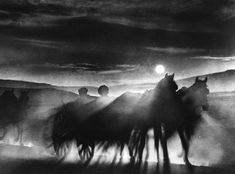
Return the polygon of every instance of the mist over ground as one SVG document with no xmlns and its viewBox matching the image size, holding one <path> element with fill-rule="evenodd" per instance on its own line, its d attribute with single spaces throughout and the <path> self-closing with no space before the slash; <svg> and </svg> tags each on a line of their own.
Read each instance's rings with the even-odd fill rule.
<svg viewBox="0 0 235 174">
<path fill-rule="evenodd" d="M 211 93 L 209 96 L 209 105 L 210 103 L 209 111 L 203 114 L 203 120 L 198 127 L 195 135 L 193 138 L 189 156 L 193 164 L 201 166 L 230 165 L 235 162 L 234 153 L 235 155 L 234 145 L 235 143 L 233 138 L 235 127 L 235 120 L 234 116 L 235 112 L 234 106 L 235 100 L 235 96 L 232 92 L 228 93 Z M 14 142 L 14 137 L 16 133 L 13 127 L 9 127 L 6 137 L 1 142 L 1 154 L 4 156 L 28 159 L 34 158 L 55 157 L 52 148 L 47 148 L 51 141 L 50 137 L 51 133 L 51 122 L 49 118 L 52 114 L 56 112 L 56 109 L 64 104 L 77 99 L 78 95 L 74 93 L 52 89 L 32 89 L 30 92 L 30 101 L 25 112 L 27 116 L 23 123 L 23 140 L 24 148 L 17 147 L 18 144 Z M 169 154 L 172 163 L 183 164 L 181 143 L 177 134 L 169 141 Z M 149 141 L 148 146 L 150 150 L 150 154 L 147 158 L 145 153 L 146 160 L 152 162 L 157 162 L 156 155 L 153 143 L 153 133 L 151 130 L 149 133 Z M 102 154 L 103 158 L 101 161 L 112 161 L 115 156 L 115 147 L 103 154 L 103 153 L 97 151 L 98 156 Z M 73 148 L 67 160 L 72 161 L 79 161 L 78 156 L 77 158 L 75 148 Z M 126 156 L 123 160 L 127 162 L 129 160 L 127 153 Z M 12 144 L 8 147 L 4 147 L 3 144 Z"/>
</svg>

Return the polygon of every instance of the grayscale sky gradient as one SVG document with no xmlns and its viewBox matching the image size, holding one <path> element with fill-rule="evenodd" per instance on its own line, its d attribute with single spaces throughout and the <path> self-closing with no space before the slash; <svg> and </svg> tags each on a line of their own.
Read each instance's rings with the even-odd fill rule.
<svg viewBox="0 0 235 174">
<path fill-rule="evenodd" d="M 49 83 L 57 85 L 97 85 L 104 83 L 111 85 L 118 84 L 152 82 L 161 78 L 154 71 L 155 64 L 163 64 L 168 72 L 175 72 L 177 78 L 182 78 L 197 75 L 222 71 L 235 68 L 235 0 L 0 0 L 0 78 Z"/>
</svg>

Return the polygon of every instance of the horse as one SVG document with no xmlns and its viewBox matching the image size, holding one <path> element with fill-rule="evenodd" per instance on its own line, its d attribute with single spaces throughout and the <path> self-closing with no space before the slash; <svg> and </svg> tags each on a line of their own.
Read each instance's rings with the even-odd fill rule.
<svg viewBox="0 0 235 174">
<path fill-rule="evenodd" d="M 78 148 L 78 153 L 81 158 L 88 161 L 93 157 L 95 145 L 100 144 L 105 144 L 106 148 L 103 149 L 107 149 L 112 144 L 117 144 L 123 148 L 122 142 L 127 141 L 126 138 L 122 138 L 123 134 L 119 134 L 121 129 L 117 127 L 108 127 L 112 124 L 105 124 L 109 121 L 116 121 L 115 123 L 121 119 L 117 116 L 123 115 L 119 112 L 127 113 L 127 109 L 123 112 L 119 109 L 124 107 L 122 104 L 131 104 L 129 94 L 124 94 L 119 97 L 115 99 L 107 96 L 99 98 L 95 100 L 85 104 L 76 106 L 76 110 L 72 110 L 65 105 L 56 113 L 53 126 L 52 139 L 52 143 L 54 147 L 56 153 L 59 154 L 61 150 L 64 151 L 62 155 L 66 155 L 65 149 L 68 149 L 69 143 L 75 140 Z M 111 131 L 108 134 L 107 130 Z M 118 118 L 118 120 L 114 119 Z"/>
<path fill-rule="evenodd" d="M 55 109 L 55 113 L 50 116 L 48 121 L 52 121 L 52 136 L 51 134 L 52 143 L 50 143 L 49 147 L 53 146 L 56 154 L 63 159 L 65 158 L 70 148 L 71 144 L 71 142 L 76 139 L 74 139 L 75 136 L 73 132 L 74 127 L 75 127 L 81 124 L 87 117 L 98 109 L 103 104 L 101 99 L 97 99 L 96 97 L 88 96 L 90 97 L 84 96 L 79 96 L 76 100 L 62 105 Z M 98 108 L 95 106 L 99 105 Z"/>
<path fill-rule="evenodd" d="M 5 136 L 7 131 L 7 127 L 11 125 L 16 126 L 14 125 L 18 122 L 17 113 L 17 98 L 14 93 L 14 90 L 12 89 L 10 90 L 5 90 L 1 96 L 0 97 L 0 127 L 2 130 L 2 134 L 0 138 L 1 140 L 4 139 Z"/>
<path fill-rule="evenodd" d="M 170 112 L 162 112 L 165 118 L 160 121 L 154 129 L 155 143 L 155 147 L 158 153 L 159 153 L 159 140 L 161 143 L 163 148 L 164 160 L 165 162 L 169 162 L 167 146 L 166 140 L 176 131 L 179 135 L 184 152 L 184 160 L 189 167 L 191 164 L 188 159 L 189 141 L 190 143 L 191 138 L 195 133 L 196 128 L 200 122 L 202 118 L 201 114 L 208 109 L 208 104 L 207 95 L 209 94 L 209 90 L 207 87 L 207 78 L 201 80 L 197 77 L 194 84 L 188 88 L 183 87 L 171 96 L 168 105 L 170 108 Z M 159 160 L 159 154 L 157 159 Z"/>
<path fill-rule="evenodd" d="M 144 129 L 139 129 L 139 133 L 138 134 L 134 139 L 133 141 L 135 141 L 134 145 L 134 149 L 136 152 L 136 156 L 140 163 L 142 161 L 142 157 L 144 148 L 147 142 L 146 141 L 147 133 L 150 129 L 154 129 L 155 145 L 156 150 L 157 150 L 158 159 L 159 161 L 159 157 L 158 142 L 160 138 L 162 144 L 162 147 L 166 147 L 166 142 L 163 136 L 162 131 L 162 125 L 169 122 L 176 122 L 176 120 L 170 113 L 174 111 L 169 108 L 169 103 L 171 103 L 173 98 L 176 97 L 176 90 L 179 88 L 174 80 L 174 74 L 170 75 L 166 74 L 164 78 L 159 81 L 154 89 L 148 92 L 148 100 L 147 105 L 144 106 L 145 110 L 145 114 L 144 117 L 146 117 L 146 121 L 147 125 Z M 168 161 L 168 152 L 164 150 L 168 148 L 163 148 L 164 151 L 163 151 L 166 161 Z M 137 109 L 137 113 L 144 109 L 140 107 L 140 109 Z M 177 109 L 180 106 L 176 106 Z M 164 116 L 168 114 L 168 117 Z"/>
<path fill-rule="evenodd" d="M 21 90 L 20 95 L 17 101 L 17 110 L 18 120 L 19 121 L 15 122 L 15 126 L 17 129 L 17 134 L 16 141 L 19 141 L 20 145 L 23 145 L 23 123 L 22 123 L 25 118 L 27 117 L 27 113 L 29 98 L 29 92 L 31 91 L 27 90 Z"/>
<path fill-rule="evenodd" d="M 138 141 L 146 137 L 147 131 L 155 126 L 152 121 L 152 110 L 156 95 L 155 93 L 160 94 L 164 93 L 165 88 L 172 88 L 171 82 L 160 88 L 157 84 L 156 90 L 147 91 L 143 94 L 125 93 L 118 97 L 110 103 L 107 102 L 105 108 L 103 104 L 109 97 L 104 97 L 101 102 L 94 101 L 85 105 L 77 106 L 79 108 L 76 113 L 71 113 L 64 108 L 57 112 L 54 121 L 52 137 L 52 140 L 56 153 L 70 142 L 75 140 L 77 144 L 77 147 L 82 147 L 78 151 L 80 157 L 85 157 L 89 160 L 93 158 L 94 152 L 95 145 L 105 145 L 104 149 L 108 149 L 108 147 L 115 145 L 119 147 L 121 154 L 125 145 L 128 145 L 129 153 L 132 161 L 136 157 L 140 163 L 142 158 L 142 153 L 139 153 L 144 146 L 145 141 Z M 171 76 L 168 77 L 163 80 L 167 81 Z M 100 105 L 103 107 L 98 107 Z"/>
<path fill-rule="evenodd" d="M 104 108 L 98 111 L 93 114 L 87 119 L 85 121 L 82 126 L 78 128 L 76 133 L 77 137 L 76 142 L 77 140 L 77 146 L 81 146 L 83 147 L 79 153 L 87 154 L 85 153 L 88 152 L 91 159 L 94 154 L 94 149 L 96 145 L 102 146 L 103 150 L 107 150 L 110 146 L 115 146 L 120 149 L 120 154 L 121 156 L 125 145 L 127 145 L 129 152 L 130 157 L 134 156 L 133 155 L 131 147 L 129 144 L 129 140 L 133 129 L 135 124 L 133 118 L 129 116 L 133 113 L 133 109 L 136 104 L 140 98 L 140 95 L 132 93 L 127 92 L 116 98 L 113 102 L 112 102 Z"/>
<path fill-rule="evenodd" d="M 207 97 L 209 93 L 209 89 L 207 87 L 207 77 L 203 80 L 201 80 L 197 77 L 196 76 L 195 83 L 186 90 L 184 95 L 181 98 L 188 111 L 187 110 L 188 117 L 186 117 L 185 121 L 184 126 L 178 129 L 178 133 L 180 137 L 181 141 L 185 154 L 184 159 L 186 163 L 190 165 L 190 163 L 188 159 L 188 156 L 189 144 L 192 137 L 195 133 L 197 127 L 200 123 L 202 120 L 202 114 L 203 112 L 208 110 L 209 106 Z"/>
<path fill-rule="evenodd" d="M 124 146 L 127 145 L 131 159 L 137 158 L 141 163 L 143 151 L 146 143 L 146 138 L 148 130 L 154 128 L 155 142 L 156 148 L 158 152 L 158 138 L 160 138 L 163 147 L 164 155 L 167 160 L 168 156 L 166 141 L 166 137 L 180 128 L 184 125 L 185 127 L 186 114 L 181 115 L 185 110 L 185 105 L 177 93 L 178 87 L 174 80 L 174 74 L 170 75 L 166 74 L 164 78 L 159 82 L 153 90 L 148 91 L 141 95 L 130 93 L 125 93 L 109 103 L 110 102 L 104 103 L 109 98 L 106 97 L 99 102 L 96 100 L 85 105 L 77 106 L 77 110 L 74 114 L 66 110 L 66 107 L 56 114 L 54 122 L 52 139 L 56 153 L 65 145 L 65 146 L 72 141 L 76 141 L 79 156 L 91 160 L 94 154 L 94 148 L 98 145 L 104 145 L 106 149 L 114 145 L 120 147 L 121 153 Z M 168 108 L 173 106 L 173 110 Z"/>
</svg>

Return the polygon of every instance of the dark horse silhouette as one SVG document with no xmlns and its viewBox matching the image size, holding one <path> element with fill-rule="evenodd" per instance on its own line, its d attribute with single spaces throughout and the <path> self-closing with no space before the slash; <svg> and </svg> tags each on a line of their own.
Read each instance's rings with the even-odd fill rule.
<svg viewBox="0 0 235 174">
<path fill-rule="evenodd" d="M 18 104 L 17 109 L 18 123 L 16 125 L 18 131 L 17 140 L 19 141 L 20 145 L 23 145 L 23 138 L 22 140 L 23 136 L 23 125 L 22 121 L 27 117 L 27 110 L 29 106 L 28 107 L 29 97 L 29 92 L 31 91 L 27 90 L 22 90 L 18 99 L 17 106 Z"/>
<path fill-rule="evenodd" d="M 177 120 L 173 117 L 172 113 L 171 115 L 167 112 L 174 112 L 171 108 L 171 103 L 175 104 L 176 103 L 172 100 L 176 95 L 176 90 L 179 88 L 174 80 L 174 74 L 170 75 L 166 74 L 164 78 L 160 80 L 154 89 L 148 92 L 147 99 L 148 102 L 142 107 L 137 106 L 136 114 L 140 113 L 141 114 L 145 113 L 144 114 L 143 116 L 147 119 L 147 125 L 144 129 L 140 129 L 138 134 L 134 139 L 134 151 L 138 153 L 135 154 L 140 163 L 142 160 L 142 156 L 144 148 L 146 144 L 147 137 L 147 133 L 149 130 L 154 128 L 155 144 L 157 152 L 158 152 L 158 142 L 157 140 L 161 139 L 162 147 L 166 146 L 166 142 L 164 140 L 161 127 L 166 123 L 171 122 L 175 126 L 173 123 Z M 168 153 L 164 151 L 164 156 L 168 157 Z M 142 100 L 141 103 L 145 103 L 145 100 Z M 181 106 L 179 105 L 178 104 L 177 108 Z M 159 160 L 159 156 L 158 154 L 158 158 Z"/>
<path fill-rule="evenodd" d="M 2 130 L 2 134 L 0 138 L 1 139 L 3 139 L 4 138 L 6 133 L 7 133 L 7 127 L 11 125 L 13 126 L 13 128 L 17 130 L 17 136 L 15 137 L 15 141 L 19 141 L 21 145 L 22 143 L 22 135 L 23 129 L 21 123 L 22 119 L 23 121 L 23 116 L 25 116 L 22 111 L 25 110 L 26 104 L 26 103 L 28 100 L 28 91 L 22 91 L 20 96 L 18 100 L 14 93 L 14 90 L 5 90 L 1 96 L 0 97 L 0 126 Z"/>
<path fill-rule="evenodd" d="M 110 146 L 116 146 L 121 149 L 121 154 L 126 144 L 129 150 L 129 153 L 131 157 L 133 156 L 131 146 L 129 146 L 129 140 L 130 136 L 135 124 L 134 118 L 129 116 L 132 114 L 134 106 L 135 106 L 139 99 L 140 95 L 136 95 L 131 93 L 125 93 L 117 98 L 105 107 L 103 109 L 99 110 L 93 114 L 87 119 L 83 122 L 81 126 L 76 130 L 76 135 L 77 147 L 82 146 L 80 153 L 87 154 L 88 151 L 90 160 L 94 153 L 94 149 L 95 145 L 99 145 L 99 146 L 103 145 L 103 150 L 107 150 Z M 107 97 L 102 97 L 103 101 L 107 99 Z"/>
<path fill-rule="evenodd" d="M 143 139 L 145 136 L 147 131 L 154 126 L 154 125 L 151 119 L 151 112 L 152 103 L 154 100 L 154 92 L 162 93 L 166 90 L 163 88 L 171 88 L 166 85 L 160 89 L 157 85 L 155 92 L 147 91 L 143 95 L 127 92 L 120 96 L 114 100 L 107 96 L 105 96 L 84 105 L 74 104 L 76 109 L 71 109 L 66 105 L 62 106 L 54 116 L 54 121 L 52 135 L 52 143 L 57 154 L 60 154 L 61 150 L 64 154 L 71 141 L 76 141 L 79 153 L 80 157 L 84 157 L 89 160 L 93 157 L 95 145 L 103 145 L 102 147 L 106 149 L 111 146 L 116 145 L 122 150 L 126 144 L 128 146 L 130 157 L 135 158 L 138 156 L 139 162 L 142 157 L 142 153 L 139 153 L 139 147 L 144 146 L 140 140 L 139 135 Z M 167 80 L 168 78 L 163 79 Z"/>
<path fill-rule="evenodd" d="M 52 127 L 52 142 L 49 146 L 49 148 L 52 144 L 57 155 L 63 158 L 65 157 L 68 152 L 69 149 L 72 141 L 75 140 L 76 135 L 74 135 L 74 128 L 78 126 L 91 114 L 99 110 L 99 107 L 96 107 L 96 105 L 100 100 L 95 97 L 80 94 L 76 100 L 63 105 L 60 107 L 55 109 L 54 112 L 50 118 L 49 116 L 49 121 L 53 120 L 52 121 L 53 126 Z"/>
<path fill-rule="evenodd" d="M 18 122 L 18 118 L 16 117 L 17 99 L 17 98 L 14 93 L 14 90 L 5 90 L 1 96 L 0 97 L 0 124 L 2 131 L 1 139 L 3 139 L 5 137 L 7 125 L 8 126 L 12 124 L 14 125 Z"/>
<path fill-rule="evenodd" d="M 54 116 L 53 122 L 52 139 L 52 144 L 54 147 L 56 153 L 63 158 L 65 157 L 70 145 L 72 141 L 76 141 L 77 146 L 79 150 L 78 151 L 80 157 L 88 160 L 93 157 L 94 149 L 95 145 L 100 137 L 101 136 L 106 137 L 100 133 L 97 135 L 99 131 L 102 131 L 97 127 L 102 127 L 101 123 L 102 124 L 108 120 L 106 111 L 108 108 L 112 108 L 112 105 L 116 106 L 117 102 L 113 102 L 114 98 L 105 96 L 105 97 L 98 98 L 90 102 L 86 103 L 81 103 L 72 102 L 61 107 L 58 112 Z M 107 107 L 110 105 L 111 107 Z"/>
<path fill-rule="evenodd" d="M 172 95 L 165 97 L 164 101 L 167 102 L 165 106 L 171 108 L 167 110 L 163 109 L 162 111 L 154 111 L 158 116 L 162 120 L 157 123 L 154 129 L 155 141 L 155 147 L 158 153 L 159 144 L 159 140 L 161 142 L 163 149 L 164 158 L 165 162 L 169 162 L 167 146 L 166 140 L 175 132 L 177 131 L 179 135 L 185 154 L 184 155 L 184 159 L 187 165 L 191 165 L 188 159 L 189 143 L 191 139 L 195 132 L 196 128 L 200 122 L 202 118 L 202 111 L 208 109 L 208 105 L 207 96 L 209 93 L 207 86 L 207 78 L 201 80 L 197 77 L 194 84 L 188 88 L 184 87 L 177 91 L 172 93 Z M 159 160 L 159 154 L 158 157 Z"/>
<path fill-rule="evenodd" d="M 186 131 L 187 123 L 191 123 L 186 117 L 189 109 L 184 110 L 186 106 L 185 104 L 176 91 L 178 87 L 174 80 L 174 75 L 166 75 L 157 85 L 153 90 L 145 92 L 143 95 L 131 93 L 125 93 L 114 100 L 111 100 L 110 97 L 103 97 L 86 104 L 76 106 L 76 112 L 72 111 L 65 106 L 61 107 L 58 112 L 54 116 L 54 121 L 52 135 L 52 143 L 56 152 L 66 149 L 71 141 L 76 141 L 80 157 L 85 158 L 89 161 L 94 156 L 94 149 L 96 145 L 101 145 L 105 149 L 114 145 L 120 147 L 121 151 L 126 144 L 128 147 L 130 156 L 133 160 L 137 158 L 140 163 L 142 159 L 143 150 L 146 143 L 146 138 L 148 130 L 154 128 L 156 146 L 158 146 L 158 140 L 161 139 L 161 142 L 164 146 L 164 156 L 168 157 L 166 142 L 167 138 L 174 132 L 182 128 Z"/>
</svg>

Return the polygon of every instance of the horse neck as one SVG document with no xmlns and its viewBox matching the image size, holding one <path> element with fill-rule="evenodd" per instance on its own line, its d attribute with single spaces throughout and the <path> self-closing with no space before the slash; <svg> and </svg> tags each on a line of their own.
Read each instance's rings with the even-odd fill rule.
<svg viewBox="0 0 235 174">
<path fill-rule="evenodd" d="M 178 99 L 176 91 L 169 88 L 157 88 L 155 91 L 155 99 L 158 99 L 156 100 L 161 99 L 162 101 L 166 101 L 168 102 L 169 100 L 176 101 L 174 100 Z"/>
<path fill-rule="evenodd" d="M 20 96 L 19 99 L 19 101 L 27 101 L 28 97 L 26 96 Z"/>
<path fill-rule="evenodd" d="M 205 89 L 198 88 L 200 89 L 196 88 L 194 87 L 196 86 L 192 86 L 192 88 L 191 86 L 185 95 L 187 97 L 191 99 L 189 100 L 192 100 L 196 105 L 197 106 L 203 105 L 205 103 L 203 102 L 207 100 L 207 95 L 203 90 Z"/>
<path fill-rule="evenodd" d="M 185 102 L 187 108 L 188 106 L 188 110 L 193 113 L 197 115 L 200 115 L 201 114 L 202 108 L 204 104 L 202 101 L 197 98 L 197 97 L 201 97 L 202 96 L 198 96 L 197 93 L 197 92 L 191 90 L 189 91 L 185 94 L 186 99 Z"/>
</svg>

